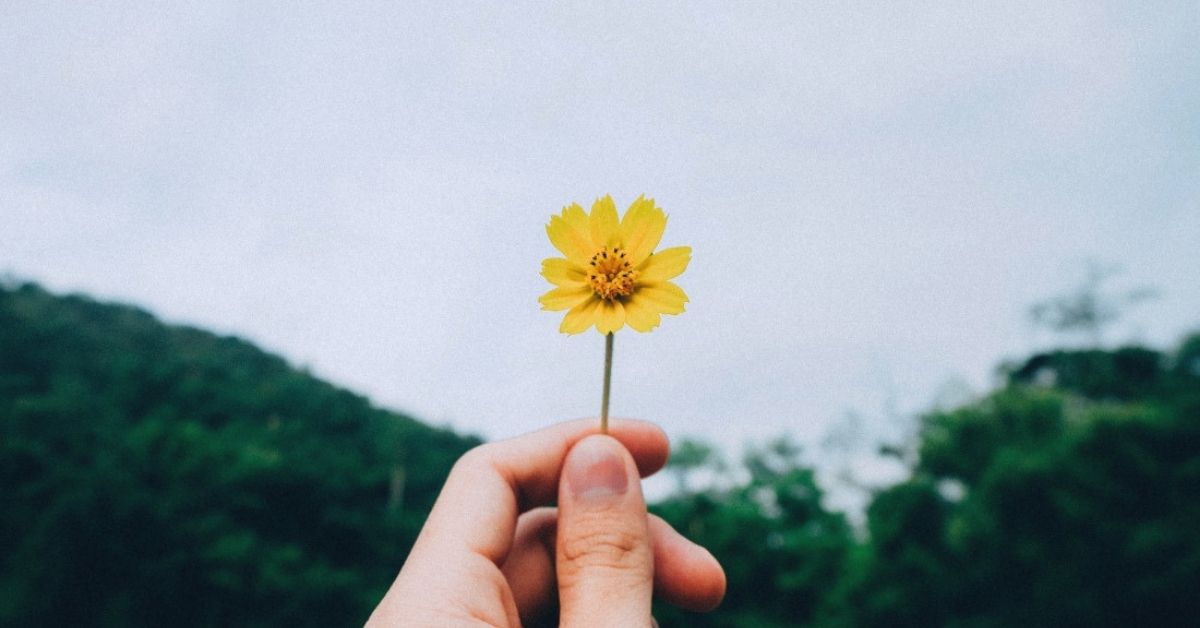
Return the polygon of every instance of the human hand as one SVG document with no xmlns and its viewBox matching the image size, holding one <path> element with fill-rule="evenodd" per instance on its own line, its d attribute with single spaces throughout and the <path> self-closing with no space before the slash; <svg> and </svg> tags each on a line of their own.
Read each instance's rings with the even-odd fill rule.
<svg viewBox="0 0 1200 628">
<path fill-rule="evenodd" d="M 595 435 L 595 421 L 580 419 L 509 440 L 481 445 L 458 460 L 398 577 L 368 621 L 368 627 L 481 625 L 512 626 L 553 620 L 556 607 L 562 626 L 651 626 L 651 594 L 690 610 L 709 610 L 719 603 L 725 592 L 725 576 L 719 564 L 706 550 L 684 538 L 660 518 L 647 514 L 638 476 L 646 477 L 663 467 L 669 450 L 666 437 L 659 428 L 641 421 L 614 420 L 608 436 Z M 547 508 L 557 498 L 558 509 Z"/>
</svg>

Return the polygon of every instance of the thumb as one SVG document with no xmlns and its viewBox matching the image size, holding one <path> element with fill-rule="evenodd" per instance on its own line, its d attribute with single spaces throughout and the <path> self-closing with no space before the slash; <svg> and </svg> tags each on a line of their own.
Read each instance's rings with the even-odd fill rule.
<svg viewBox="0 0 1200 628">
<path fill-rule="evenodd" d="M 653 554 L 650 542 L 647 513 L 634 461 L 625 448 L 610 436 L 592 435 L 578 442 L 567 455 L 559 485 L 559 509 L 556 548 L 556 564 L 561 626 L 650 626 L 653 585 Z"/>
</svg>

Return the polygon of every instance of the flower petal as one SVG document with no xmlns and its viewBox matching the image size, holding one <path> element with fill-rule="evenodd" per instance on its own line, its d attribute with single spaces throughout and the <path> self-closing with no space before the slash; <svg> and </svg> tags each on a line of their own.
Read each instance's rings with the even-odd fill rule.
<svg viewBox="0 0 1200 628">
<path fill-rule="evenodd" d="M 625 321 L 630 327 L 639 332 L 649 332 L 660 324 L 661 320 L 661 315 L 643 300 L 633 298 L 624 303 L 625 311 Z"/>
<path fill-rule="evenodd" d="M 597 330 L 605 334 L 618 331 L 625 324 L 625 309 L 623 304 L 618 301 L 610 301 L 604 300 L 602 303 L 596 324 Z"/>
<path fill-rule="evenodd" d="M 642 263 L 653 251 L 660 241 L 668 219 L 664 212 L 654 205 L 654 201 L 639 196 L 627 210 L 620 224 L 620 235 L 630 258 L 630 263 L 636 267 Z"/>
<path fill-rule="evenodd" d="M 577 203 L 573 203 L 563 209 L 562 215 L 565 220 L 575 229 L 586 234 L 588 230 L 589 222 L 587 212 Z"/>
<path fill-rule="evenodd" d="M 587 285 L 587 277 L 583 268 L 564 258 L 549 258 L 542 261 L 541 275 L 553 284 L 563 287 L 575 287 Z"/>
<path fill-rule="evenodd" d="M 556 311 L 569 309 L 593 296 L 593 292 L 589 286 L 571 286 L 569 287 L 557 287 L 539 297 L 539 302 L 543 306 L 543 310 Z"/>
<path fill-rule="evenodd" d="M 593 205 L 589 220 L 589 229 L 592 241 L 597 249 L 607 246 L 616 245 L 615 241 L 618 234 L 619 223 L 615 204 L 610 195 L 606 195 L 602 198 L 597 199 Z"/>
<path fill-rule="evenodd" d="M 586 215 L 578 204 L 573 204 L 563 210 L 562 215 L 552 215 L 549 223 L 546 227 L 547 233 L 553 245 L 570 260 L 584 266 L 595 252 L 588 230 Z"/>
<path fill-rule="evenodd" d="M 666 314 L 678 314 L 684 311 L 688 298 L 680 287 L 669 281 L 653 283 L 640 284 L 630 299 L 638 301 L 640 305 L 645 305 L 658 312 Z"/>
<path fill-rule="evenodd" d="M 654 253 L 643 262 L 639 268 L 641 281 L 649 283 L 663 281 L 673 278 L 684 272 L 691 259 L 691 247 L 683 246 L 664 249 Z"/>
<path fill-rule="evenodd" d="M 602 301 L 598 298 L 593 298 L 584 301 L 569 310 L 566 314 L 560 326 L 559 331 L 568 334 L 578 334 L 589 328 L 596 320 Z"/>
</svg>

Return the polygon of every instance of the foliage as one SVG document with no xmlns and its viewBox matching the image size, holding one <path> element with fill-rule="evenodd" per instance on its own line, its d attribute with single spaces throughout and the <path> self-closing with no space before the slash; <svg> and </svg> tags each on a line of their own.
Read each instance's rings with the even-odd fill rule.
<svg viewBox="0 0 1200 628">
<path fill-rule="evenodd" d="M 393 579 L 453 459 L 476 442 L 373 407 L 363 398 L 322 382 L 237 338 L 221 338 L 189 327 L 166 327 L 145 312 L 129 307 L 98 304 L 80 296 L 56 297 L 31 284 L 0 288 L 0 482 L 6 495 L 0 515 L 0 625 L 343 625 L 362 621 Z"/>
<path fill-rule="evenodd" d="M 800 450 L 785 438 L 748 452 L 742 464 L 749 474 L 749 481 L 731 490 L 680 494 L 657 505 L 653 510 L 693 540 L 710 549 L 726 569 L 730 587 L 720 612 L 706 615 L 684 613 L 663 605 L 655 611 L 662 625 L 753 627 L 793 626 L 814 620 L 843 569 L 851 546 L 851 530 L 843 516 L 826 511 L 821 504 L 822 493 L 811 470 L 800 463 Z"/>
<path fill-rule="evenodd" d="M 1149 286 L 1142 286 L 1119 294 L 1103 288 L 1119 272 L 1119 268 L 1092 262 L 1088 264 L 1086 278 L 1073 292 L 1042 301 L 1033 305 L 1029 311 L 1030 320 L 1036 325 L 1048 328 L 1059 333 L 1081 333 L 1093 344 L 1101 344 L 1104 330 L 1126 315 L 1133 306 L 1158 297 L 1157 290 Z"/>
<path fill-rule="evenodd" d="M 850 534 L 839 516 L 823 511 L 817 486 L 786 443 L 776 444 L 774 458 L 751 454 L 744 463 L 751 480 L 736 489 L 676 495 L 657 509 L 678 528 L 712 549 L 729 570 L 729 596 L 719 612 L 711 616 L 686 615 L 661 607 L 661 617 L 698 626 L 944 626 L 949 627 L 1191 625 L 1200 610 L 1195 588 L 1200 581 L 1200 362 L 1200 336 L 1192 336 L 1172 356 L 1138 346 L 1113 350 L 1057 351 L 1034 356 L 1008 373 L 1009 384 L 975 402 L 923 416 L 918 455 L 910 479 L 877 492 L 869 504 L 864 541 Z"/>
<path fill-rule="evenodd" d="M 1036 356 L 1010 374 L 1010 385 L 973 404 L 924 417 L 920 458 L 911 480 L 881 492 L 869 509 L 871 559 L 848 586 L 842 611 L 858 626 L 1066 626 L 1191 625 L 1200 610 L 1200 600 L 1193 594 L 1200 575 L 1200 427 L 1195 398 L 1200 379 L 1190 365 L 1196 337 L 1187 340 L 1173 358 L 1143 348 L 1049 353 Z"/>
</svg>

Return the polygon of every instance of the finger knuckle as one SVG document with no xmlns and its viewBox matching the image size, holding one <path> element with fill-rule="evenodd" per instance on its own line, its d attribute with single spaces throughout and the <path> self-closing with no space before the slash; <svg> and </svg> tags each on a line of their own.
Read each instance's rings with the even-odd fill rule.
<svg viewBox="0 0 1200 628">
<path fill-rule="evenodd" d="M 644 538 L 635 531 L 618 526 L 590 525 L 574 534 L 562 536 L 562 557 L 576 569 L 604 568 L 608 569 L 625 570 L 639 567 L 644 560 L 646 551 Z"/>
<path fill-rule="evenodd" d="M 489 469 L 492 465 L 493 456 L 491 444 L 483 444 L 474 447 L 466 452 L 455 462 L 452 473 L 470 473 Z"/>
</svg>

